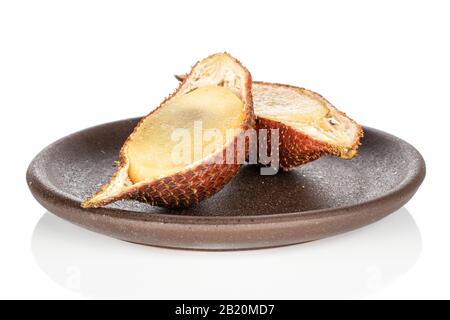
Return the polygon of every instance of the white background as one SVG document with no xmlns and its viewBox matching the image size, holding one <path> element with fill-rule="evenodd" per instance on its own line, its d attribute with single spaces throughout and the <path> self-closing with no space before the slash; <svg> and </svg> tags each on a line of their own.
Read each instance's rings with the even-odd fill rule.
<svg viewBox="0 0 450 320">
<path fill-rule="evenodd" d="M 2 1 L 0 5 L 0 75 L 1 149 L 0 298 L 85 298 L 126 297 L 173 298 L 340 298 L 450 298 L 450 232 L 448 152 L 450 63 L 450 9 L 448 1 L 162 1 Z M 53 217 L 32 198 L 25 181 L 25 170 L 35 154 L 52 141 L 83 128 L 110 121 L 146 114 L 177 86 L 172 74 L 186 72 L 194 62 L 212 53 L 226 50 L 238 58 L 250 69 L 254 79 L 298 85 L 317 91 L 361 123 L 392 133 L 413 144 L 423 155 L 427 164 L 427 178 L 415 197 L 399 212 L 376 224 L 344 235 L 307 244 L 275 249 L 226 253 L 212 253 L 159 249 L 129 244 L 92 233 Z"/>
</svg>

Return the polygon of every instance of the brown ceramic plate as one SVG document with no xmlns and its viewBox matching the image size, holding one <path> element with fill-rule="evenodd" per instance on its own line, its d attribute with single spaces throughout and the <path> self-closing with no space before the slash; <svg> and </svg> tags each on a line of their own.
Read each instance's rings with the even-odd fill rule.
<svg viewBox="0 0 450 320">
<path fill-rule="evenodd" d="M 133 201 L 120 201 L 102 208 L 92 209 L 80 209 L 81 201 L 98 189 L 100 183 L 105 183 L 114 170 L 113 163 L 117 158 L 119 149 L 139 119 L 129 119 L 101 125 L 72 134 L 50 145 L 35 157 L 27 170 L 27 182 L 35 198 L 51 212 L 62 218 L 91 230 L 132 242 L 165 247 L 214 250 L 224 250 L 271 247 L 311 241 L 351 230 L 374 222 L 399 209 L 412 197 L 425 177 L 425 162 L 415 147 L 394 136 L 371 128 L 366 128 L 359 156 L 352 160 L 344 160 L 333 157 L 325 157 L 289 172 L 282 172 L 274 176 L 260 176 L 258 166 L 247 166 L 220 192 L 196 206 L 179 210 L 159 208 Z"/>
</svg>

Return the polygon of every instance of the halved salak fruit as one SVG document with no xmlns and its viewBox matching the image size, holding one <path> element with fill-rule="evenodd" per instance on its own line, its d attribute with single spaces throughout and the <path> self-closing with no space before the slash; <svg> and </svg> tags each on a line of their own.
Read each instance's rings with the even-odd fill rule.
<svg viewBox="0 0 450 320">
<path fill-rule="evenodd" d="M 286 170 L 296 167 L 317 159 L 323 155 L 332 155 L 347 159 L 351 159 L 356 155 L 363 133 L 362 127 L 336 108 L 319 94 L 306 89 L 288 85 L 260 82 L 254 82 L 252 88 L 254 108 L 257 129 L 268 129 L 275 128 L 279 129 L 279 147 L 280 167 Z"/>
<path fill-rule="evenodd" d="M 236 150 L 237 137 L 246 130 L 254 127 L 255 122 L 251 94 L 251 76 L 247 69 L 227 53 L 213 55 L 197 63 L 176 91 L 170 96 L 156 109 L 139 122 L 120 150 L 120 163 L 117 170 L 108 183 L 96 194 L 82 203 L 82 207 L 98 207 L 120 199 L 133 199 L 160 206 L 175 207 L 186 206 L 197 203 L 219 191 L 238 171 L 241 165 L 236 159 L 237 155 L 234 151 L 230 154 L 227 150 Z"/>
<path fill-rule="evenodd" d="M 350 159 L 357 155 L 357 151 L 363 134 L 362 127 L 336 108 L 318 93 L 302 88 L 289 85 L 255 81 L 252 85 L 253 102 L 257 129 L 279 129 L 279 144 L 278 149 L 280 160 L 280 167 L 285 170 L 302 165 L 317 159 L 326 154 L 340 157 L 344 159 Z M 262 139 L 268 139 L 268 150 L 270 150 L 270 134 Z M 176 75 L 177 80 L 183 81 L 185 75 Z"/>
</svg>

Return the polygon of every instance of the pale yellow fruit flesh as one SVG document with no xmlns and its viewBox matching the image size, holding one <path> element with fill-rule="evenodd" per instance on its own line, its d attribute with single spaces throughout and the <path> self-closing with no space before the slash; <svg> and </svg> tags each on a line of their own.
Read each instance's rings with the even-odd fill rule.
<svg viewBox="0 0 450 320">
<path fill-rule="evenodd" d="M 316 100 L 304 95 L 301 95 L 290 89 L 281 87 L 277 88 L 260 86 L 256 86 L 253 90 L 255 113 L 262 117 L 280 121 L 287 122 L 298 125 L 308 124 L 326 116 L 329 110 L 326 106 Z"/>
<path fill-rule="evenodd" d="M 210 154 L 221 152 L 224 146 L 229 144 L 235 138 L 230 134 L 231 130 L 237 131 L 244 120 L 244 104 L 238 97 L 229 90 L 220 86 L 206 86 L 174 98 L 145 119 L 128 144 L 129 176 L 133 183 L 161 178 L 175 173 L 208 155 L 204 153 L 209 149 Z M 211 142 L 211 138 L 200 132 L 199 123 L 204 133 L 212 130 L 222 136 L 222 140 L 216 139 Z M 175 150 L 188 150 L 189 154 L 183 153 L 181 159 Z M 201 141 L 197 145 L 194 141 Z M 178 131 L 179 135 L 173 133 Z M 196 128 L 194 133 L 194 124 Z"/>
</svg>

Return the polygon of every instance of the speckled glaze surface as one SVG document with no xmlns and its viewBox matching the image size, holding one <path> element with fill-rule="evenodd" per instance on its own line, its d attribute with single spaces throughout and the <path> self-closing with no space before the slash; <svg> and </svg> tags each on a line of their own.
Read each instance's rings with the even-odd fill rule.
<svg viewBox="0 0 450 320">
<path fill-rule="evenodd" d="M 376 221 L 399 209 L 414 195 L 425 176 L 425 163 L 418 151 L 409 144 L 396 137 L 378 130 L 366 127 L 358 157 L 351 160 L 344 160 L 333 157 L 324 157 L 299 168 L 272 176 L 260 176 L 258 166 L 245 166 L 223 190 L 198 205 L 182 209 L 166 209 L 134 201 L 120 201 L 98 209 L 82 209 L 79 204 L 108 179 L 115 169 L 113 165 L 118 158 L 119 149 L 139 119 L 129 119 L 101 125 L 72 134 L 50 145 L 35 157 L 27 171 L 27 183 L 35 198 L 49 211 L 62 218 L 91 230 L 127 241 L 165 247 L 207 250 L 232 250 L 271 247 L 299 243 L 319 239 L 358 228 Z"/>
</svg>

